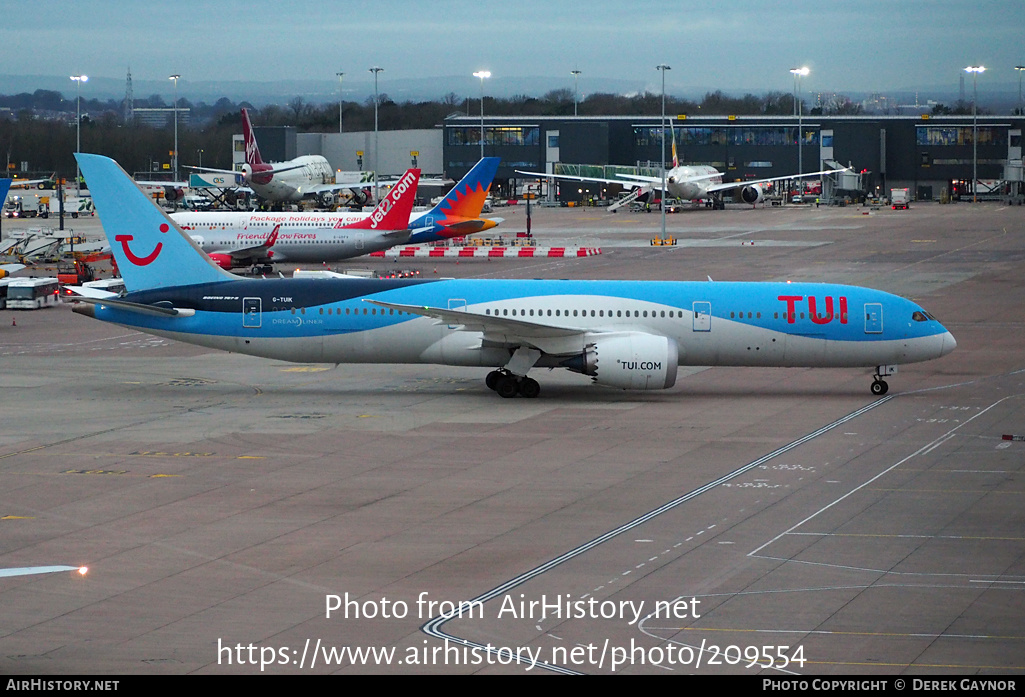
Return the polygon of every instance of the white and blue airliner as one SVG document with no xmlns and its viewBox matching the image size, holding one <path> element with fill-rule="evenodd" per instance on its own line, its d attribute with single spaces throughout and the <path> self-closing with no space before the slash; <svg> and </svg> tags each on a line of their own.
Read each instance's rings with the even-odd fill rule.
<svg viewBox="0 0 1025 697">
<path fill-rule="evenodd" d="M 206 347 L 295 362 L 352 363 L 425 363 L 492 368 L 485 383 L 502 397 L 537 397 L 541 386 L 527 374 L 534 368 L 563 368 L 590 376 L 595 384 L 641 391 L 673 387 L 679 366 L 875 367 L 871 391 L 879 396 L 888 390 L 884 377 L 894 374 L 898 365 L 940 358 L 955 349 L 955 339 L 939 321 L 915 303 L 887 292 L 853 286 L 815 283 L 752 283 L 656 281 L 424 279 L 245 279 L 217 267 L 169 217 L 145 196 L 115 162 L 99 155 L 77 155 L 128 292 L 116 298 L 85 298 L 76 312 L 148 333 Z"/>
</svg>

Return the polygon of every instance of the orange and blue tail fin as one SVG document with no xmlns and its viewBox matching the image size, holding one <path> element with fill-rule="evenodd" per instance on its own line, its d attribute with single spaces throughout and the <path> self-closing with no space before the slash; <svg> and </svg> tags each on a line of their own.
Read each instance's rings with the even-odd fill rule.
<svg viewBox="0 0 1025 697">
<path fill-rule="evenodd" d="M 480 219 L 482 211 L 500 162 L 500 157 L 484 157 L 446 194 L 438 204 L 420 218 L 410 243 L 422 243 L 440 240 L 453 236 L 445 232 L 446 227 Z"/>
</svg>

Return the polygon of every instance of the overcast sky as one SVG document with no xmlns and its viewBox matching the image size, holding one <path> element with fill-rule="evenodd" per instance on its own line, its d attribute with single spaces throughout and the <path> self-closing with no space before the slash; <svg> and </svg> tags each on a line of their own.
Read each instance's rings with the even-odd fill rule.
<svg viewBox="0 0 1025 697">
<path fill-rule="evenodd" d="M 499 77 L 564 76 L 572 87 L 571 69 L 581 69 L 581 91 L 592 77 L 640 80 L 655 92 L 660 88 L 655 64 L 668 63 L 667 92 L 683 93 L 706 87 L 760 92 L 793 90 L 790 68 L 807 65 L 812 72 L 802 83 L 807 91 L 884 91 L 920 85 L 948 85 L 955 90 L 963 67 L 974 63 L 988 66 L 983 80 L 1018 85 L 1014 66 L 1025 61 L 1023 0 L 978 0 L 968 3 L 951 0 L 827 0 L 779 3 L 763 0 L 724 0 L 720 2 L 561 2 L 549 0 L 392 0 L 288 3 L 277 0 L 171 0 L 162 3 L 131 0 L 76 0 L 49 5 L 23 0 L 3 2 L 0 73 L 24 75 L 77 74 L 123 79 L 129 65 L 136 80 L 161 79 L 178 72 L 184 81 L 332 79 L 337 71 L 346 72 L 353 98 L 372 81 L 367 69 L 375 64 L 386 69 L 380 80 L 460 75 L 486 68 Z"/>
</svg>

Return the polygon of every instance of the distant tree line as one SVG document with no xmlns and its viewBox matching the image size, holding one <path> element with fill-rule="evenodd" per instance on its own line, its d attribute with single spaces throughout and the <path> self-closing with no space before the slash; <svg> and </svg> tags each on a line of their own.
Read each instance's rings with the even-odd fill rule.
<svg viewBox="0 0 1025 697">
<path fill-rule="evenodd" d="M 17 172 L 21 162 L 28 162 L 30 172 L 55 172 L 65 177 L 74 172 L 76 99 L 55 91 L 41 90 L 0 97 L 0 163 Z M 199 164 L 219 168 L 231 167 L 230 135 L 241 131 L 240 107 L 248 107 L 258 126 L 294 126 L 301 132 L 330 132 L 338 130 L 339 102 L 313 104 L 298 96 L 285 104 L 254 108 L 251 104 L 222 98 L 211 104 L 180 99 L 178 107 L 190 109 L 189 124 L 179 124 L 179 160 L 182 165 Z M 130 172 L 150 171 L 170 162 L 173 145 L 172 125 L 153 127 L 125 121 L 123 100 L 82 99 L 81 150 L 109 155 Z M 558 89 L 539 97 L 519 95 L 510 98 L 484 97 L 484 113 L 491 115 L 553 116 L 590 115 L 659 115 L 662 108 L 662 94 L 649 92 L 632 95 L 593 93 L 575 103 L 572 89 Z M 761 96 L 751 94 L 735 97 L 716 90 L 697 101 L 665 95 L 666 115 L 789 115 L 795 113 L 794 94 L 774 91 Z M 377 108 L 379 130 L 432 128 L 452 114 L 478 114 L 481 101 L 450 93 L 438 100 L 396 102 L 382 92 Z M 342 101 L 342 126 L 346 132 L 374 130 L 374 101 L 371 96 L 362 102 Z M 809 108 L 802 100 L 801 110 L 807 115 L 856 115 L 863 112 L 862 106 L 841 95 L 831 95 L 822 105 Z M 953 106 L 935 105 L 933 114 L 971 114 L 971 104 L 960 101 Z M 136 108 L 170 107 L 159 94 L 133 101 Z"/>
</svg>

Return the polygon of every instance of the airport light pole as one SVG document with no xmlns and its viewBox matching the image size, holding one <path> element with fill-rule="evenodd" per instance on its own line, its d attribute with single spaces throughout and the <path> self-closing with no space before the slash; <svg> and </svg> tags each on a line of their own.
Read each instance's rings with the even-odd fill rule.
<svg viewBox="0 0 1025 697">
<path fill-rule="evenodd" d="M 575 69 L 570 72 L 575 77 L 574 102 L 574 116 L 578 116 L 579 89 L 578 86 L 579 75 L 581 74 L 581 70 Z"/>
<path fill-rule="evenodd" d="M 483 104 L 484 94 L 484 78 L 491 78 L 491 72 L 486 70 L 482 70 L 473 73 L 473 76 L 480 78 L 480 118 L 481 122 L 480 131 L 480 142 L 481 160 L 484 156 L 484 144 L 485 140 L 484 133 L 484 108 Z"/>
<path fill-rule="evenodd" d="M 178 122 L 177 109 L 178 93 L 177 89 L 180 76 L 179 74 L 174 74 L 167 78 L 174 82 L 174 103 L 173 107 L 174 129 L 174 151 L 172 164 L 174 181 L 178 182 Z"/>
<path fill-rule="evenodd" d="M 1018 116 L 1025 114 L 1025 111 L 1023 111 L 1022 92 L 1022 73 L 1025 72 L 1025 66 L 1019 65 L 1014 67 L 1019 75 L 1019 101 Z"/>
<path fill-rule="evenodd" d="M 375 92 L 374 105 L 374 131 L 375 135 L 374 156 L 374 202 L 376 206 L 378 198 L 378 182 L 379 152 L 378 119 L 378 105 L 379 99 L 378 94 L 378 74 L 384 69 L 376 66 L 369 69 L 374 75 Z"/>
<path fill-rule="evenodd" d="M 973 77 L 973 179 L 972 183 L 973 195 L 973 203 L 977 203 L 977 184 L 978 180 L 977 173 L 977 142 L 978 138 L 977 115 L 977 75 L 985 71 L 985 66 L 967 66 L 964 71 L 972 73 Z"/>
<path fill-rule="evenodd" d="M 339 134 L 343 133 L 343 107 L 342 84 L 342 79 L 345 73 L 343 72 L 337 72 L 336 75 L 339 81 Z"/>
<path fill-rule="evenodd" d="M 80 153 L 81 100 L 80 90 L 82 82 L 88 81 L 88 75 L 74 75 L 69 78 L 76 82 L 77 97 L 76 98 L 77 105 L 76 110 L 76 154 Z M 76 160 L 76 196 L 80 196 L 80 178 L 81 180 L 80 170 Z"/>
<path fill-rule="evenodd" d="M 789 70 L 795 76 L 795 108 L 798 119 L 798 135 L 799 157 L 798 174 L 803 174 L 803 110 L 801 101 L 799 101 L 800 87 L 800 78 L 808 75 L 810 71 L 808 67 L 802 67 Z M 804 189 L 802 182 L 801 187 L 802 194 Z"/>
<path fill-rule="evenodd" d="M 661 115 L 661 157 L 660 161 L 661 175 L 661 239 L 666 239 L 666 198 L 667 190 L 665 160 L 665 73 L 672 68 L 665 64 L 661 64 L 655 67 L 660 71 L 662 76 Z"/>
</svg>

